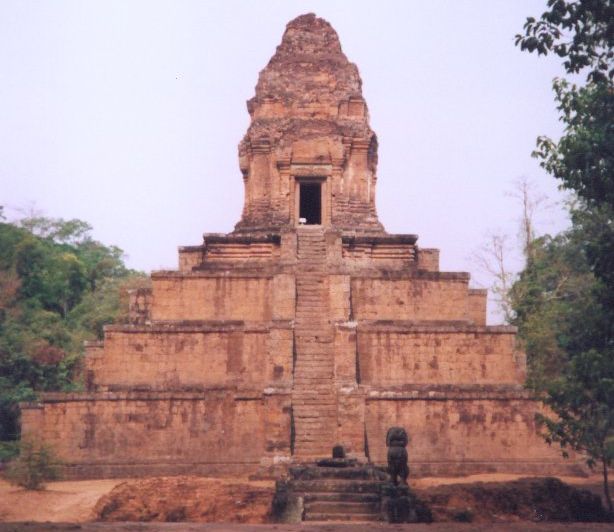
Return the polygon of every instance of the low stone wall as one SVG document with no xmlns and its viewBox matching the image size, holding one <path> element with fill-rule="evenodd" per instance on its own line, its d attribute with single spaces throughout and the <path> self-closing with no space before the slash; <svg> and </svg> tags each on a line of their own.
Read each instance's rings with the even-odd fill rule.
<svg viewBox="0 0 614 532">
<path fill-rule="evenodd" d="M 458 273 L 420 272 L 410 279 L 406 274 L 397 276 L 390 272 L 384 277 L 354 277 L 351 281 L 351 303 L 354 318 L 358 320 L 466 320 L 470 319 L 468 303 L 468 274 Z"/>
<path fill-rule="evenodd" d="M 290 389 L 269 387 L 263 390 L 214 389 L 186 392 L 109 392 L 65 394 L 44 394 L 42 403 L 21 405 L 24 436 L 33 433 L 51 445 L 65 463 L 67 477 L 79 478 L 190 474 L 240 476 L 256 472 L 278 473 L 292 461 L 292 411 Z M 385 435 L 390 426 L 403 426 L 410 435 L 409 453 L 413 476 L 449 476 L 496 472 L 535 475 L 584 475 L 586 471 L 581 460 L 563 460 L 558 448 L 547 446 L 537 432 L 534 417 L 538 405 L 521 386 L 490 386 L 406 385 L 397 387 L 343 386 L 338 389 L 337 438 L 353 457 L 367 457 L 378 466 L 386 463 Z"/>
<path fill-rule="evenodd" d="M 187 473 L 240 475 L 257 470 L 263 463 L 271 465 L 290 454 L 290 410 L 289 393 L 270 391 L 266 394 L 249 390 L 210 389 L 200 392 L 120 392 L 57 394 L 44 394 L 42 403 L 22 405 L 22 425 L 25 435 L 34 434 L 52 446 L 61 460 L 65 462 L 67 474 L 74 477 L 112 477 Z"/>
<path fill-rule="evenodd" d="M 151 317 L 152 321 L 223 320 L 238 320 L 260 322 L 275 319 L 289 319 L 293 317 L 295 289 L 293 276 L 284 275 L 250 274 L 239 276 L 230 276 L 223 272 L 212 274 L 198 273 L 154 272 L 152 276 L 152 296 Z"/>
<path fill-rule="evenodd" d="M 95 365 L 92 380 L 95 387 L 143 387 L 154 390 L 170 390 L 193 386 L 219 386 L 240 385 L 244 387 L 262 387 L 269 382 L 291 384 L 292 368 L 292 331 L 289 323 L 246 325 L 242 323 L 211 324 L 178 324 L 141 327 L 127 326 L 108 326 L 106 330 L 104 355 L 91 359 Z M 89 365 L 89 355 L 85 361 Z"/>
<path fill-rule="evenodd" d="M 365 423 L 369 457 L 374 463 L 384 465 L 386 461 L 385 433 L 390 426 L 403 426 L 410 434 L 409 459 L 413 476 L 449 476 L 499 472 L 536 475 L 568 474 L 573 475 L 586 474 L 583 464 L 577 460 L 563 460 L 558 447 L 549 447 L 538 433 L 534 418 L 539 406 L 522 387 L 497 386 L 493 387 L 422 387 L 408 386 L 403 389 L 373 389 L 366 393 Z"/>
<path fill-rule="evenodd" d="M 515 350 L 515 329 L 502 327 L 442 326 L 396 326 L 358 324 L 357 350 L 360 384 L 385 386 L 406 383 L 455 384 L 524 383 L 524 355 Z"/>
</svg>

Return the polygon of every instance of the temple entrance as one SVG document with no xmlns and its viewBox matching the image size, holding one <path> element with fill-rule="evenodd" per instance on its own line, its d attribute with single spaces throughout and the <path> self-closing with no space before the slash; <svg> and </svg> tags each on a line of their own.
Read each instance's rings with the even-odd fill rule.
<svg viewBox="0 0 614 532">
<path fill-rule="evenodd" d="M 321 183 L 301 183 L 299 193 L 299 219 L 304 219 L 307 225 L 320 225 L 322 222 L 321 218 L 322 210 L 321 206 L 322 204 Z"/>
</svg>

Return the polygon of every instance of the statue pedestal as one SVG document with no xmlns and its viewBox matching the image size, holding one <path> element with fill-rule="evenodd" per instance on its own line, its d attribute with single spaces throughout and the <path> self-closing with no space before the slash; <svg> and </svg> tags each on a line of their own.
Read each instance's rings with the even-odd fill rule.
<svg viewBox="0 0 614 532">
<path fill-rule="evenodd" d="M 382 519 L 392 523 L 414 523 L 424 521 L 421 518 L 421 511 L 420 504 L 407 485 L 403 484 L 396 485 L 391 482 L 387 482 L 381 486 L 381 499 Z"/>
</svg>

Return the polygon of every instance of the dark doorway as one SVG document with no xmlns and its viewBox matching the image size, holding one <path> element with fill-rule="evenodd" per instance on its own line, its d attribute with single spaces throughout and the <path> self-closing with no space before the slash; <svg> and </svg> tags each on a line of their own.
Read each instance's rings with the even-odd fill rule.
<svg viewBox="0 0 614 532">
<path fill-rule="evenodd" d="M 304 218 L 307 225 L 317 225 L 321 224 L 321 183 L 302 183 L 300 186 L 300 199 L 299 218 Z"/>
</svg>

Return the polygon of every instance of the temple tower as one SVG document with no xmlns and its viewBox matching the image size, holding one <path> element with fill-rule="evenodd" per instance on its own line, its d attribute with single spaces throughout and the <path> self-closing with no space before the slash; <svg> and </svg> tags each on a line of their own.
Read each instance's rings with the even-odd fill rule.
<svg viewBox="0 0 614 532">
<path fill-rule="evenodd" d="M 274 231 L 295 227 L 302 223 L 351 232 L 383 233 L 383 229 L 377 218 L 375 207 L 375 193 L 377 158 L 377 137 L 370 127 L 367 106 L 362 96 L 360 75 L 356 66 L 348 61 L 341 48 L 337 34 L 328 22 L 310 14 L 299 17 L 289 23 L 276 52 L 259 76 L 255 95 L 247 104 L 252 122 L 239 147 L 240 166 L 245 186 L 245 201 L 242 217 L 235 232 Z"/>
</svg>

